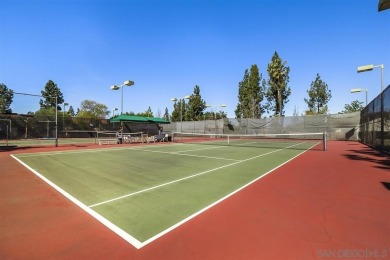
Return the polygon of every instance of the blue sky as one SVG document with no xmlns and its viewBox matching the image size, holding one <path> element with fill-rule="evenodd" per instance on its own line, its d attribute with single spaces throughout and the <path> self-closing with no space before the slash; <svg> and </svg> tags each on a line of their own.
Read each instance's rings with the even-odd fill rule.
<svg viewBox="0 0 390 260">
<path fill-rule="evenodd" d="M 296 106 L 300 115 L 308 108 L 303 100 L 307 95 L 307 90 L 318 72 L 333 93 L 329 103 L 330 113 L 337 113 L 344 109 L 344 105 L 354 100 L 365 101 L 365 93 L 350 94 L 350 88 L 367 88 L 369 101 L 380 93 L 380 69 L 358 74 L 356 70 L 358 66 L 369 64 L 384 64 L 384 82 L 386 87 L 390 82 L 390 10 L 377 12 L 378 0 L 256 0 L 126 0 L 0 0 L 0 81 L 16 92 L 40 94 L 48 80 L 53 80 L 63 92 L 65 101 L 77 109 L 83 100 L 90 99 L 106 105 L 109 109 L 120 108 L 121 92 L 109 90 L 111 85 L 120 84 L 127 80 L 133 80 L 136 85 L 124 88 L 124 111 L 144 112 L 150 105 L 155 115 L 162 114 L 167 106 L 170 114 L 173 110 L 172 97 L 180 98 L 193 93 L 196 84 L 200 87 L 202 98 L 209 104 L 228 104 L 224 110 L 232 118 L 237 104 L 238 84 L 252 64 L 257 64 L 264 78 L 268 78 L 266 68 L 276 50 L 290 68 L 290 85 L 292 93 L 285 108 L 286 115 L 292 115 Z M 25 113 L 38 104 L 37 100 L 14 95 L 13 112 Z"/>
</svg>

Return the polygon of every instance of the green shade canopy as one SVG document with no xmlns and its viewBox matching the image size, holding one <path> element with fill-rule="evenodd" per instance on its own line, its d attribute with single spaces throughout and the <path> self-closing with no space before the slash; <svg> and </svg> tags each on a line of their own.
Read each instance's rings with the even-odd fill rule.
<svg viewBox="0 0 390 260">
<path fill-rule="evenodd" d="M 154 117 L 148 117 L 136 116 L 126 115 L 122 114 L 110 120 L 111 123 L 118 122 L 131 122 L 146 123 L 165 124 L 169 124 L 170 122 L 163 120 L 165 119 Z"/>
<path fill-rule="evenodd" d="M 147 117 L 145 118 L 149 120 L 147 121 L 152 121 L 153 123 L 164 124 L 170 124 L 170 122 L 165 120 L 161 118 L 155 117 Z"/>
</svg>

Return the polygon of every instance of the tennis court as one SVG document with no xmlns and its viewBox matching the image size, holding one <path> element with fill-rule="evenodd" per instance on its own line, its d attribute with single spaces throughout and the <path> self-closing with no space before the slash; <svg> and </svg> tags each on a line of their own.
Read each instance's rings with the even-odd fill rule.
<svg viewBox="0 0 390 260">
<path fill-rule="evenodd" d="M 208 137 L 197 138 L 181 136 L 180 142 L 157 144 L 150 144 L 142 146 L 117 146 L 112 148 L 18 154 L 12 156 L 49 184 L 135 247 L 140 248 L 204 211 L 306 151 L 316 152 L 321 150 L 322 144 L 317 140 L 304 140 L 296 138 L 281 142 L 256 140 L 252 137 L 232 140 L 226 145 L 222 138 Z"/>
</svg>

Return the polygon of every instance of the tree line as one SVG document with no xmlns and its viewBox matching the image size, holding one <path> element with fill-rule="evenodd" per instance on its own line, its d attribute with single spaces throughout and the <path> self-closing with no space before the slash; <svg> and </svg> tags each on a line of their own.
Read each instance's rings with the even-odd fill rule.
<svg viewBox="0 0 390 260">
<path fill-rule="evenodd" d="M 256 64 L 252 65 L 250 69 L 245 70 L 243 78 L 239 83 L 238 98 L 238 103 L 234 113 L 237 118 L 260 118 L 266 114 L 273 116 L 284 116 L 285 110 L 284 111 L 285 104 L 289 102 L 289 97 L 292 92 L 289 82 L 289 77 L 290 69 L 287 65 L 287 62 L 282 60 L 276 50 L 267 66 L 268 79 L 263 78 Z M 328 114 L 328 103 L 332 96 L 331 92 L 326 82 L 322 80 L 319 72 L 311 83 L 307 91 L 308 97 L 303 100 L 307 104 L 306 115 Z M 339 113 L 347 113 L 360 111 L 364 108 L 363 103 L 356 100 L 351 103 L 344 106 L 344 110 Z"/>
<path fill-rule="evenodd" d="M 285 104 L 289 102 L 289 97 L 292 92 L 289 82 L 290 69 L 287 65 L 287 62 L 282 60 L 276 50 L 267 66 L 268 79 L 263 77 L 256 64 L 245 70 L 243 78 L 238 84 L 238 102 L 235 111 L 236 118 L 259 118 L 263 117 L 267 114 L 271 116 L 284 116 L 285 110 L 284 111 Z M 82 118 L 105 118 L 114 116 L 114 111 L 111 112 L 106 105 L 87 99 L 81 102 L 80 106 L 76 112 L 71 105 L 67 111 L 62 111 L 62 106 L 69 105 L 64 100 L 63 94 L 58 86 L 50 79 L 41 92 L 40 109 L 37 111 L 30 111 L 29 114 L 46 115 L 50 115 L 54 114 L 57 106 L 57 110 L 68 116 L 74 116 Z M 211 112 L 206 110 L 209 105 L 202 99 L 199 86 L 195 85 L 193 94 L 185 98 L 174 100 L 173 110 L 171 115 L 166 107 L 163 115 L 158 110 L 157 117 L 161 117 L 168 121 L 197 121 L 209 119 L 218 119 L 227 117 L 221 106 L 219 111 Z M 332 97 L 331 91 L 328 87 L 327 83 L 322 79 L 318 72 L 307 90 L 308 97 L 303 100 L 307 104 L 306 115 L 324 114 L 328 113 L 328 103 Z M 14 92 L 3 83 L 0 83 L 0 114 L 12 113 L 11 105 L 14 97 Z M 344 109 L 341 113 L 347 113 L 360 111 L 364 108 L 363 103 L 356 100 L 349 104 L 345 104 Z M 155 117 L 150 105 L 146 111 L 137 113 L 132 112 L 126 112 L 123 114 L 149 117 Z M 58 97 L 56 101 L 53 97 Z"/>
<path fill-rule="evenodd" d="M 51 80 L 49 80 L 41 92 L 41 98 L 39 102 L 40 108 L 36 111 L 29 111 L 27 115 L 54 115 L 56 110 L 62 112 L 63 116 L 69 116 L 83 118 L 92 118 L 103 119 L 108 117 L 113 118 L 115 111 L 110 111 L 106 105 L 87 99 L 81 102 L 80 107 L 75 111 L 72 105 L 69 106 L 68 111 L 61 111 L 68 105 L 64 100 L 63 94 L 58 86 Z M 222 111 L 216 112 L 204 112 L 204 109 L 207 108 L 206 102 L 201 98 L 199 85 L 194 87 L 194 94 L 189 97 L 188 104 L 184 99 L 174 104 L 174 108 L 172 114 L 169 114 L 168 108 L 165 108 L 165 112 L 162 116 L 159 110 L 157 117 L 161 117 L 168 121 L 193 120 L 218 119 L 226 117 L 226 113 Z M 3 82 L 0 86 L 0 114 L 11 114 L 12 110 L 11 105 L 13 101 L 14 94 L 13 90 L 9 89 Z M 154 117 L 154 114 L 150 106 L 146 111 L 136 113 L 132 111 L 123 113 L 126 115 L 131 115 L 147 117 Z M 52 97 L 57 97 L 56 99 Z"/>
<path fill-rule="evenodd" d="M 75 110 L 71 104 L 66 112 L 62 110 L 66 108 L 67 104 L 64 100 L 63 94 L 59 87 L 51 80 L 49 80 L 41 92 L 42 99 L 39 100 L 40 108 L 36 111 L 30 111 L 26 113 L 29 115 L 54 115 L 56 110 L 56 104 L 57 106 L 57 111 L 61 111 L 63 115 L 74 117 L 103 119 L 110 116 L 111 112 L 106 105 L 92 100 L 87 99 L 81 102 L 80 107 Z M 11 114 L 12 110 L 11 106 L 14 96 L 14 92 L 3 83 L 0 86 L 0 114 Z M 144 116 L 153 116 L 150 106 L 147 111 L 140 113 L 129 112 L 125 114 Z"/>
</svg>

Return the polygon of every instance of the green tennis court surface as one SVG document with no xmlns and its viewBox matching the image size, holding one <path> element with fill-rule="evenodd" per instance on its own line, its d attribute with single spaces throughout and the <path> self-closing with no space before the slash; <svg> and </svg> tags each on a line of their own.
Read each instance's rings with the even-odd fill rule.
<svg viewBox="0 0 390 260">
<path fill-rule="evenodd" d="M 288 142 L 284 147 L 270 148 L 191 144 L 177 144 L 149 145 L 134 147 L 127 147 L 56 152 L 12 155 L 19 161 L 51 185 L 130 243 L 139 248 L 159 237 L 181 223 L 194 216 L 236 191 L 315 145 L 310 142 L 300 142 L 294 143 Z"/>
</svg>

